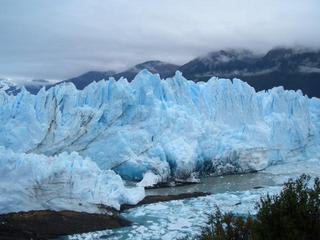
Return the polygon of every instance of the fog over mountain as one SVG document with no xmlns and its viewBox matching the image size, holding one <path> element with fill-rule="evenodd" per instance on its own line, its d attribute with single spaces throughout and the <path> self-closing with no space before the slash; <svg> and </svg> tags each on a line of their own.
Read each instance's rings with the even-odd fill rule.
<svg viewBox="0 0 320 240">
<path fill-rule="evenodd" d="M 139 240 L 217 238 L 221 236 L 283 239 L 319 239 L 320 220 L 313 217 L 319 213 L 320 141 L 320 0 L 69 0 L 0 0 L 0 239 L 86 239 Z"/>
<path fill-rule="evenodd" d="M 90 71 L 75 77 L 53 84 L 49 84 L 49 82 L 44 80 L 35 80 L 24 85 L 29 92 L 35 94 L 44 86 L 48 88 L 64 82 L 70 82 L 74 84 L 76 88 L 82 90 L 91 83 L 95 81 L 106 80 L 112 77 L 117 80 L 123 77 L 129 81 L 133 80 L 137 73 L 145 69 L 153 73 L 158 73 L 162 79 L 169 77 L 174 76 L 176 71 L 182 72 L 185 77 L 196 82 L 201 81 L 207 82 L 211 77 L 216 77 L 232 79 L 237 78 L 241 79 L 249 83 L 257 91 L 270 89 L 274 87 L 281 86 L 289 90 L 301 90 L 310 97 L 320 97 L 320 51 L 313 51 L 306 49 L 275 48 L 262 55 L 258 55 L 246 50 L 223 50 L 207 53 L 207 54 L 196 58 L 180 66 L 159 61 L 149 61 L 138 64 L 122 72 L 116 72 L 107 70 L 103 71 Z M 20 87 L 16 85 L 10 87 L 11 82 L 7 80 L 2 80 L 0 87 L 10 94 L 15 94 L 20 91 Z"/>
<path fill-rule="evenodd" d="M 26 1 L 16 0 L 1 0 L 0 17 L 1 40 L 0 49 L 0 77 L 14 79 L 36 79 L 59 80 L 68 79 L 88 71 L 101 71 L 112 70 L 121 72 L 139 63 L 155 60 L 181 65 L 197 57 L 213 51 L 218 51 L 222 49 L 248 49 L 256 53 L 265 53 L 276 46 L 295 48 L 300 45 L 313 49 L 319 49 L 320 30 L 318 24 L 320 17 L 320 2 L 316 0 L 285 0 L 281 1 L 273 0 L 252 1 L 248 0 L 204 0 L 200 2 L 195 0 L 183 0 L 171 1 L 167 0 L 155 1 L 142 0 L 138 1 L 118 0 L 101 1 L 97 0 L 71 0 L 67 1 L 33 0 Z"/>
</svg>

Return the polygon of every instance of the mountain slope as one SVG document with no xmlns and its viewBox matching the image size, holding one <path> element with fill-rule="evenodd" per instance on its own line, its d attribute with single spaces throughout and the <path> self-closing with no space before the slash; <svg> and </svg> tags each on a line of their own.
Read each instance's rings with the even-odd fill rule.
<svg viewBox="0 0 320 240">
<path fill-rule="evenodd" d="M 48 81 L 40 79 L 36 79 L 29 81 L 27 81 L 23 84 L 20 83 L 18 84 L 14 81 L 7 79 L 2 79 L 4 78 L 0 79 L 0 89 L 4 90 L 7 94 L 14 95 L 18 94 L 21 91 L 22 87 L 23 87 L 31 93 L 33 94 L 37 94 L 42 87 L 51 86 L 51 83 Z"/>
<path fill-rule="evenodd" d="M 64 82 L 72 82 L 77 88 L 81 90 L 92 82 L 95 81 L 99 81 L 103 79 L 109 79 L 109 77 L 111 77 L 116 73 L 112 71 L 103 72 L 97 71 L 90 71 L 88 72 L 83 74 L 77 77 L 73 78 L 63 81 Z M 61 82 L 57 83 L 60 84 Z"/>
<path fill-rule="evenodd" d="M 134 66 L 134 67 L 127 70 L 116 74 L 113 76 L 117 79 L 121 77 L 127 78 L 130 81 L 141 71 L 145 69 L 152 73 L 157 73 L 159 74 L 161 78 L 173 77 L 176 71 L 179 67 L 178 65 L 167 63 L 160 61 L 149 61 L 142 63 Z"/>
<path fill-rule="evenodd" d="M 249 51 L 245 50 L 223 50 L 210 53 L 205 56 L 196 58 L 180 67 L 176 65 L 159 61 L 150 61 L 139 64 L 125 71 L 118 73 L 110 71 L 105 72 L 91 71 L 74 78 L 62 81 L 63 82 L 72 82 L 78 89 L 82 89 L 94 81 L 98 81 L 112 77 L 118 79 L 125 76 L 130 82 L 139 71 L 146 69 L 152 73 L 159 73 L 161 78 L 166 78 L 174 75 L 177 69 L 182 72 L 185 77 L 196 82 L 201 81 L 207 81 L 213 76 L 232 79 L 237 78 L 247 82 L 258 91 L 270 89 L 274 87 L 281 86 L 289 90 L 301 90 L 310 97 L 320 97 L 320 51 L 302 50 L 281 48 L 277 48 L 271 50 L 264 55 L 256 55 Z M 25 85 L 26 89 L 34 94 L 38 92 L 42 86 L 49 88 L 62 82 L 53 85 L 32 83 Z M 9 91 L 15 95 L 20 89 Z"/>
<path fill-rule="evenodd" d="M 20 87 L 18 85 L 11 81 L 10 80 L 1 78 L 0 81 L 0 89 L 4 90 L 6 93 L 11 94 L 16 94 L 20 91 Z"/>
<path fill-rule="evenodd" d="M 76 88 L 81 90 L 92 82 L 95 81 L 99 81 L 103 79 L 107 80 L 110 77 L 114 77 L 116 80 L 122 77 L 127 78 L 130 82 L 134 78 L 137 73 L 144 69 L 146 69 L 152 73 L 159 73 L 162 78 L 173 76 L 175 72 L 179 66 L 172 64 L 159 61 L 148 61 L 137 65 L 125 71 L 118 73 L 111 71 L 103 72 L 95 71 L 91 71 L 74 78 L 63 81 L 61 82 L 72 82 L 76 87 Z"/>
<path fill-rule="evenodd" d="M 257 61 L 258 57 L 249 51 L 245 50 L 232 50 L 226 51 L 222 50 L 217 52 L 212 52 L 202 57 L 197 58 L 181 66 L 179 69 L 185 76 L 196 81 L 205 80 L 213 76 L 222 75 L 231 75 L 237 72 L 246 71 L 249 65 Z"/>
<path fill-rule="evenodd" d="M 286 89 L 296 90 L 301 89 L 304 94 L 320 97 L 320 52 L 318 51 L 288 49 L 282 48 L 271 49 L 265 56 L 258 56 L 246 51 L 221 51 L 211 53 L 204 57 L 197 58 L 184 65 L 179 68 L 187 78 L 193 79 L 195 81 L 206 81 L 212 76 L 227 78 L 238 78 L 247 82 L 258 91 L 263 90 L 270 89 L 277 86 L 282 86 Z"/>
<path fill-rule="evenodd" d="M 311 97 L 313 96 L 320 97 L 320 51 L 290 49 L 284 48 L 276 48 L 271 50 L 264 55 L 256 55 L 247 50 L 223 50 L 209 53 L 205 56 L 197 58 L 179 67 L 173 64 L 165 63 L 158 61 L 150 61 L 139 64 L 125 71 L 116 74 L 110 73 L 106 74 L 102 72 L 89 72 L 79 77 L 68 80 L 74 83 L 78 89 L 82 89 L 91 82 L 103 79 L 107 79 L 112 76 L 116 79 L 124 77 L 131 81 L 136 74 L 141 70 L 146 69 L 153 73 L 159 73 L 162 78 L 172 77 L 177 69 L 182 72 L 185 77 L 196 82 L 201 81 L 206 81 L 213 76 L 224 78 L 238 78 L 247 82 L 258 91 L 270 89 L 274 87 L 281 86 L 289 90 L 299 90 Z"/>
</svg>

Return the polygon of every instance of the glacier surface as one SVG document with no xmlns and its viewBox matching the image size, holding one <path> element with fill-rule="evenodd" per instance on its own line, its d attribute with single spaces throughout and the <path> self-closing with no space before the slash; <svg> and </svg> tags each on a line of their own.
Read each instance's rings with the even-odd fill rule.
<svg viewBox="0 0 320 240">
<path fill-rule="evenodd" d="M 23 169 L 39 169 L 31 175 L 20 176 L 21 186 L 32 188 L 32 181 L 39 182 L 43 181 L 45 186 L 54 187 L 50 182 L 62 170 L 67 169 L 61 176 L 67 178 L 78 174 L 74 183 L 83 187 L 71 190 L 70 196 L 90 202 L 106 201 L 109 205 L 117 207 L 121 203 L 137 201 L 143 197 L 141 188 L 134 189 L 138 194 L 124 194 L 129 190 L 124 187 L 120 177 L 127 180 L 142 181 L 140 186 L 162 181 L 194 178 L 195 174 L 212 174 L 241 173 L 261 170 L 271 165 L 319 156 L 320 134 L 320 100 L 315 98 L 311 99 L 302 95 L 301 91 L 285 91 L 281 86 L 268 91 L 257 92 L 247 84 L 237 79 L 232 80 L 212 78 L 207 82 L 194 83 L 185 79 L 179 71 L 174 77 L 163 80 L 156 74 L 143 70 L 130 82 L 123 78 L 116 81 L 112 79 L 94 82 L 81 91 L 77 90 L 72 83 L 61 84 L 48 90 L 43 89 L 35 96 L 23 89 L 17 96 L 11 96 L 0 90 L 0 143 L 2 156 L 0 172 L 6 173 L 2 179 L 9 179 L 21 170 L 9 167 L 15 164 Z M 89 193 L 97 173 L 100 177 L 97 184 L 102 187 L 94 185 L 91 197 Z M 118 187 L 119 191 L 115 197 L 105 198 L 113 188 L 115 192 Z M 80 162 L 74 165 L 81 166 L 75 169 L 70 165 L 74 158 Z M 45 161 L 57 161 L 47 169 Z M 45 195 L 42 206 L 48 200 Z M 88 177 L 89 187 L 85 183 Z M 1 183 L 2 189 L 7 188 Z M 63 189 L 69 188 L 68 183 Z"/>
</svg>

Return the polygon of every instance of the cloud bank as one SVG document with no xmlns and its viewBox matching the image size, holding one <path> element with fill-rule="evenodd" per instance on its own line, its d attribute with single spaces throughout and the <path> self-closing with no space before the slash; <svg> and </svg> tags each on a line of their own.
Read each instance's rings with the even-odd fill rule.
<svg viewBox="0 0 320 240">
<path fill-rule="evenodd" d="M 122 70 L 141 61 L 157 59 L 179 64 L 210 51 L 228 48 L 245 48 L 259 52 L 263 52 L 273 47 L 278 46 L 320 48 L 320 30 L 319 26 L 320 14 L 320 0 L 263 0 L 259 1 L 249 0 L 153 0 L 53 0 L 0 0 L 0 77 L 25 78 L 65 79 L 89 70 Z"/>
</svg>

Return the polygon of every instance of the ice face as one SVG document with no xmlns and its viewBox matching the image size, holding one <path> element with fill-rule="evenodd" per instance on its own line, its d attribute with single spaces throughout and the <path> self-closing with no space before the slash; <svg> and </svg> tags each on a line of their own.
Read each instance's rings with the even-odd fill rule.
<svg viewBox="0 0 320 240">
<path fill-rule="evenodd" d="M 119 209 L 121 204 L 127 203 L 131 204 L 135 204 L 144 198 L 144 189 L 140 187 L 129 189 L 124 187 L 121 177 L 110 170 L 100 170 L 96 164 L 91 160 L 82 158 L 79 154 L 74 152 L 70 154 L 62 153 L 53 157 L 48 157 L 44 155 L 19 153 L 0 147 L 0 213 L 47 209 L 58 210 L 70 210 L 92 212 L 103 212 L 103 209 L 99 208 L 101 204 Z"/>
<path fill-rule="evenodd" d="M 92 83 L 82 91 L 78 91 L 71 83 L 59 85 L 46 91 L 42 89 L 35 97 L 24 90 L 16 96 L 10 96 L 0 91 L 0 145 L 21 153 L 43 154 L 49 157 L 66 152 L 76 152 L 83 157 L 89 157 L 103 170 L 113 170 L 125 179 L 140 181 L 148 171 L 153 173 L 158 181 L 166 181 L 170 178 L 188 179 L 194 172 L 220 174 L 261 170 L 270 165 L 284 161 L 301 160 L 319 153 L 319 99 L 309 99 L 299 91 L 286 91 L 280 87 L 268 91 L 257 92 L 247 84 L 237 79 L 232 80 L 212 78 L 207 82 L 194 83 L 185 79 L 179 71 L 173 78 L 161 80 L 159 75 L 142 70 L 130 84 L 126 79 L 101 81 Z"/>
</svg>

